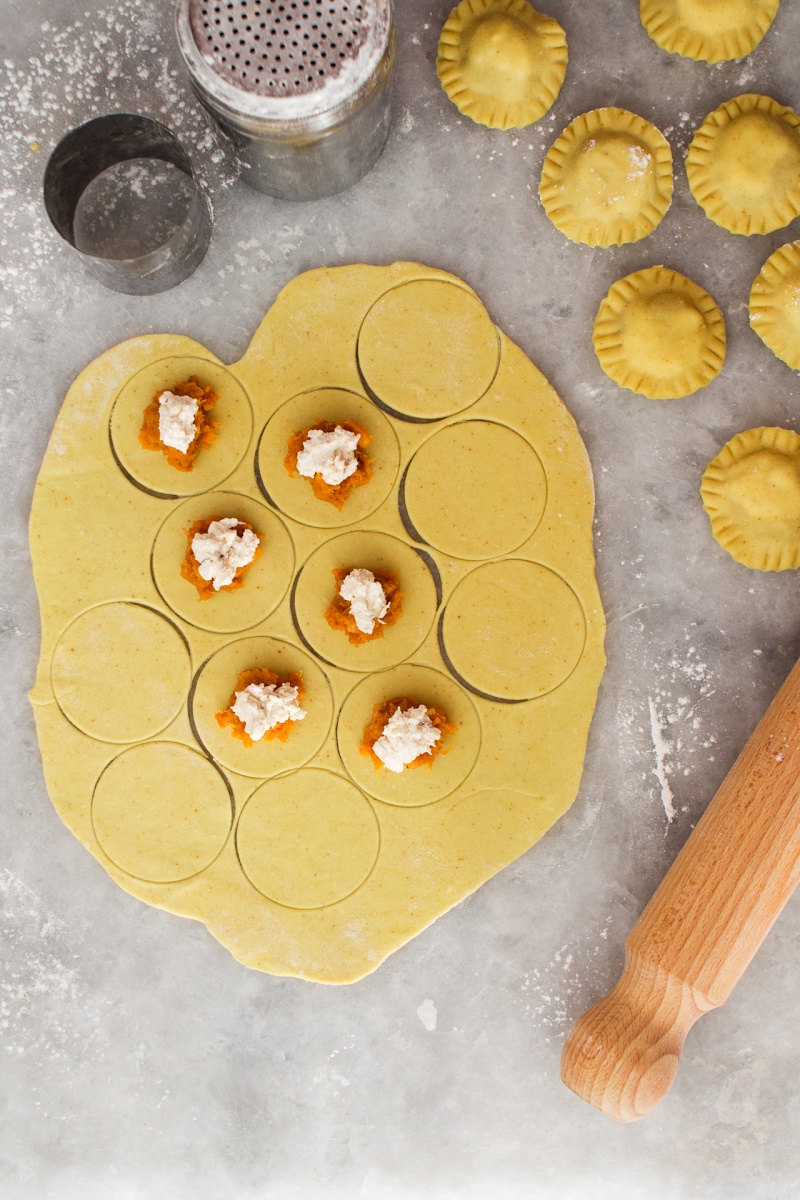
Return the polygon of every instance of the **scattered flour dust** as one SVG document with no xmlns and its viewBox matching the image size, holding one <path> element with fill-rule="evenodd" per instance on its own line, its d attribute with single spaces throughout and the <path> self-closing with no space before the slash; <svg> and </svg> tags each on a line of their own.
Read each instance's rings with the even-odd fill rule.
<svg viewBox="0 0 800 1200">
<path fill-rule="evenodd" d="M 433 1032 L 436 1028 L 438 1016 L 437 1010 L 434 1001 L 428 998 L 417 1008 L 417 1014 L 425 1029 Z"/>
<path fill-rule="evenodd" d="M 64 250 L 44 211 L 41 187 L 46 161 L 55 144 L 70 128 L 94 116 L 113 111 L 138 112 L 155 117 L 171 128 L 186 145 L 199 179 L 208 186 L 226 187 L 237 177 L 238 169 L 214 126 L 193 97 L 180 57 L 172 28 L 173 5 L 144 0 L 129 0 L 88 9 L 82 18 L 61 27 L 54 18 L 41 22 L 41 36 L 31 43 L 29 56 L 3 60 L 0 75 L 0 155 L 4 164 L 0 184 L 0 329 L 9 327 L 17 313 L 22 313 L 41 287 L 39 270 Z M 68 277 L 57 294 L 48 296 L 48 302 L 55 311 L 72 301 Z"/>
<path fill-rule="evenodd" d="M 664 728 L 652 697 L 648 697 L 651 733 L 656 762 L 653 772 L 659 780 L 662 802 L 668 822 L 671 823 L 676 815 L 674 799 L 670 786 L 667 772 L 666 761 L 671 751 L 671 746 L 664 735 Z"/>
</svg>

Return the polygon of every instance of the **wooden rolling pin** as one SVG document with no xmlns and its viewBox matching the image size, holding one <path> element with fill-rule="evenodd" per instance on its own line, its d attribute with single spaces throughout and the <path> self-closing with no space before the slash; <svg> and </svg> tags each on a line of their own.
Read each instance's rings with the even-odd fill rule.
<svg viewBox="0 0 800 1200">
<path fill-rule="evenodd" d="M 690 1028 L 703 1013 L 725 1002 L 800 879 L 800 662 L 793 669 L 626 941 L 626 965 L 615 988 L 576 1023 L 564 1047 L 561 1070 L 563 1082 L 582 1098 L 621 1122 L 632 1122 L 652 1110 L 666 1094 L 676 1077 L 684 1041 Z"/>
</svg>

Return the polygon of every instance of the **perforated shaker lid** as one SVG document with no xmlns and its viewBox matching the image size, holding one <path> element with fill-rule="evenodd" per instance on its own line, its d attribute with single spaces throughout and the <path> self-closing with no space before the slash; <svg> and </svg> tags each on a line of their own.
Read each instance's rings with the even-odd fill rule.
<svg viewBox="0 0 800 1200">
<path fill-rule="evenodd" d="M 178 11 L 178 35 L 187 63 L 205 92 L 235 111 L 274 120 L 300 119 L 335 108 L 353 98 L 371 78 L 385 52 L 391 28 L 391 0 L 184 0 Z"/>
</svg>

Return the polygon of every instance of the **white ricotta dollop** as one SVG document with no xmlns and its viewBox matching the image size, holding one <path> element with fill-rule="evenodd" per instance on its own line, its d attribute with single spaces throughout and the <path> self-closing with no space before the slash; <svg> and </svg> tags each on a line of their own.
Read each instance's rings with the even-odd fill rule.
<svg viewBox="0 0 800 1200">
<path fill-rule="evenodd" d="M 192 553 L 197 561 L 200 575 L 212 583 L 216 591 L 232 583 L 237 569 L 248 565 L 253 559 L 259 544 L 259 538 L 253 530 L 245 528 L 239 534 L 238 529 L 239 521 L 235 518 L 225 518 L 212 522 L 207 532 L 195 534 L 192 540 Z"/>
<path fill-rule="evenodd" d="M 306 712 L 298 703 L 299 688 L 287 682 L 278 685 L 254 683 L 249 685 L 242 691 L 236 693 L 236 698 L 232 710 L 245 726 L 246 733 L 254 742 L 264 737 L 267 731 L 287 721 L 298 721 L 304 719 Z"/>
<path fill-rule="evenodd" d="M 358 462 L 355 451 L 358 445 L 359 435 L 337 425 L 333 432 L 328 433 L 318 429 L 311 429 L 304 442 L 302 450 L 297 454 L 297 470 L 303 477 L 312 478 L 317 474 L 321 475 L 325 483 L 333 487 L 340 484 L 357 470 Z"/>
<path fill-rule="evenodd" d="M 196 415 L 199 402 L 191 397 L 176 395 L 169 391 L 163 391 L 159 397 L 159 438 L 163 444 L 185 453 L 196 436 Z"/>
<path fill-rule="evenodd" d="M 342 581 L 339 591 L 342 598 L 350 604 L 350 613 L 360 631 L 366 634 L 373 634 L 376 622 L 381 622 L 388 611 L 389 605 L 383 588 L 369 569 L 355 568 Z"/>
<path fill-rule="evenodd" d="M 398 773 L 403 771 L 404 767 L 421 755 L 431 750 L 441 736 L 441 731 L 435 727 L 428 716 L 426 705 L 420 705 L 403 712 L 399 709 L 390 717 L 380 737 L 373 746 L 374 753 L 389 770 Z"/>
</svg>

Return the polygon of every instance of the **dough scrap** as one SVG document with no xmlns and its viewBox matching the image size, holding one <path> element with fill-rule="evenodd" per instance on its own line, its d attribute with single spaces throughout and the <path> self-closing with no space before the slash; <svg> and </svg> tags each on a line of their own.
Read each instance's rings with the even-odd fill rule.
<svg viewBox="0 0 800 1200">
<path fill-rule="evenodd" d="M 766 95 L 744 94 L 725 102 L 708 116 L 695 133 L 686 160 L 687 176 L 692 194 L 711 220 L 731 232 L 744 235 L 764 234 L 783 227 L 800 214 L 800 115 Z"/>
<path fill-rule="evenodd" d="M 603 371 L 621 386 L 652 399 L 671 399 L 689 395 L 711 382 L 721 371 L 725 359 L 726 337 L 724 321 L 718 306 L 705 290 L 681 274 L 663 266 L 655 266 L 627 276 L 613 284 L 599 308 L 593 331 L 594 348 Z"/>
<path fill-rule="evenodd" d="M 654 41 L 664 50 L 697 60 L 713 63 L 743 58 L 750 54 L 761 41 L 773 22 L 779 6 L 779 0 L 640 0 L 640 15 L 643 26 Z"/>
<path fill-rule="evenodd" d="M 767 259 L 752 286 L 749 299 L 749 310 L 751 326 L 773 353 L 795 370 L 800 370 L 800 242 L 796 241 L 782 246 Z"/>
<path fill-rule="evenodd" d="M 651 233 L 663 218 L 671 202 L 673 188 L 672 157 L 668 142 L 655 126 L 635 114 L 620 108 L 608 107 L 593 110 L 574 119 L 551 146 L 544 160 L 538 192 L 548 217 L 559 230 L 574 241 L 604 247 L 637 241 Z"/>
<path fill-rule="evenodd" d="M 443 26 L 438 48 L 437 73 L 446 93 L 461 113 L 480 124 L 501 129 L 524 127 L 539 120 L 552 106 L 564 81 L 568 58 L 566 35 L 556 19 L 538 13 L 526 0 L 461 0 Z"/>
<path fill-rule="evenodd" d="M 604 619 L 594 574 L 592 472 L 574 421 L 541 373 L 491 321 L 462 281 L 417 263 L 385 267 L 351 266 L 303 273 L 279 293 L 241 361 L 226 369 L 195 341 L 175 335 L 146 335 L 109 350 L 80 373 L 63 403 L 33 495 L 31 546 L 41 614 L 41 657 L 32 698 L 48 790 L 63 821 L 120 886 L 147 903 L 201 921 L 240 962 L 258 970 L 330 983 L 354 982 L 535 843 L 569 807 L 578 791 L 590 720 L 604 664 Z M 359 369 L 359 333 L 383 296 L 420 294 L 431 342 L 406 345 L 407 377 L 418 381 L 432 345 L 451 344 L 453 292 L 468 297 L 492 339 L 480 341 L 485 373 L 433 422 L 386 414 L 366 393 Z M 156 388 L 192 372 L 174 368 L 192 361 L 232 408 L 217 443 L 185 474 L 128 440 Z M 306 479 L 291 479 L 284 466 L 288 437 L 318 419 L 352 419 L 369 431 L 373 476 L 340 510 L 316 499 Z M 378 771 L 359 749 L 377 704 L 406 696 L 443 711 L 458 729 L 430 770 Z M 246 522 L 262 535 L 263 554 L 248 569 L 245 586 L 201 600 L 180 572 L 191 524 L 224 513 Z M 246 745 L 217 722 L 243 672 L 258 669 L 303 680 L 305 716 L 286 738 Z M 380 637 L 357 647 L 324 620 L 338 569 L 352 563 L 395 574 L 403 597 L 402 617 Z M 170 494 L 164 475 L 137 479 L 138 470 L 164 470 L 199 494 Z M 108 434 L 113 412 L 121 445 L 141 455 L 125 467 Z M 408 331 L 381 320 L 388 346 L 399 346 Z M 469 579 L 486 568 L 486 600 Z M 422 533 L 408 531 L 403 492 Z M 429 471 L 448 475 L 449 483 L 425 487 Z M 124 677 L 105 688 L 108 665 Z M 502 622 L 517 622 L 511 639 Z"/>
<path fill-rule="evenodd" d="M 732 438 L 709 464 L 702 477 L 701 492 L 704 507 L 709 516 L 713 535 L 719 544 L 740 564 L 762 571 L 781 571 L 800 567 L 800 437 L 795 431 L 774 427 L 760 427 L 745 431 Z"/>
</svg>

